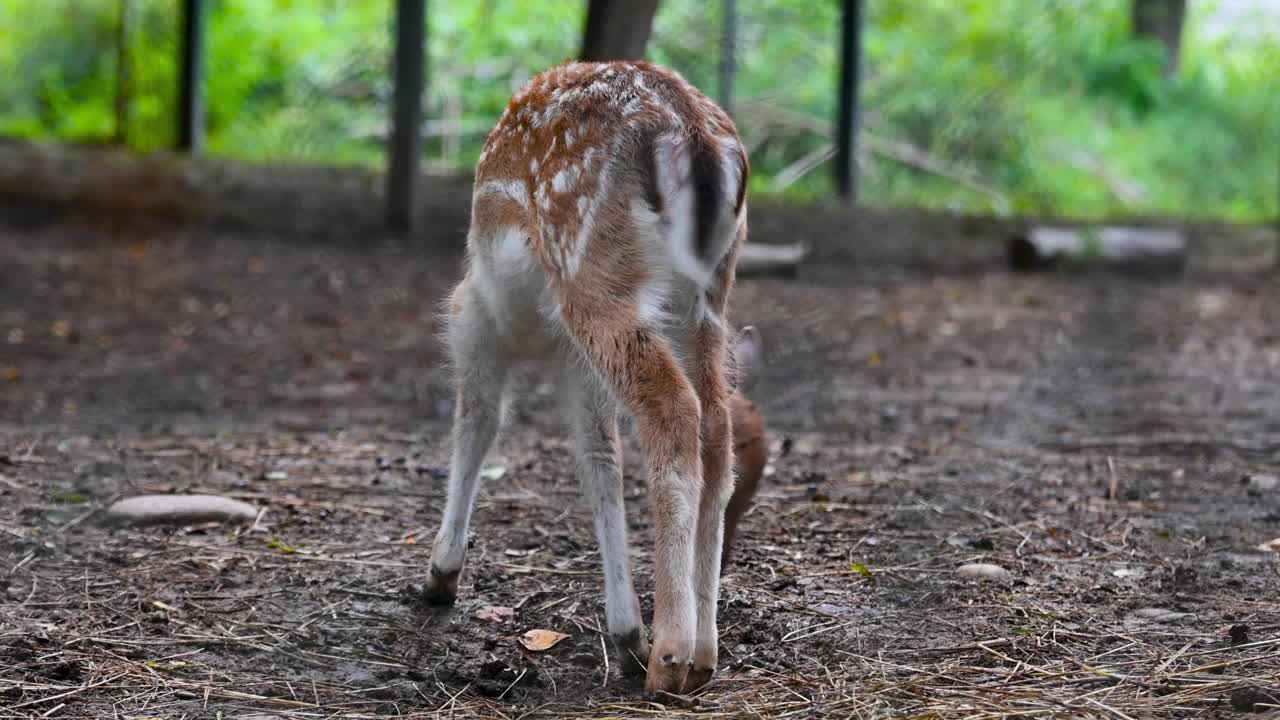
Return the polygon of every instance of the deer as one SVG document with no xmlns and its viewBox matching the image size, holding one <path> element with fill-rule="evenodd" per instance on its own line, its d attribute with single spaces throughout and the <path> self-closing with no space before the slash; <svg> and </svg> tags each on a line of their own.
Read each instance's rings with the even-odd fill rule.
<svg viewBox="0 0 1280 720">
<path fill-rule="evenodd" d="M 476 167 L 463 277 L 449 294 L 442 325 L 456 394 L 448 485 L 442 522 L 434 541 L 424 591 L 429 603 L 455 602 L 482 462 L 497 435 L 506 403 L 508 370 L 515 361 L 540 361 L 558 378 L 567 396 L 578 480 L 590 499 L 604 578 L 606 626 L 624 673 L 643 677 L 646 695 L 687 694 L 708 684 L 718 662 L 717 616 L 725 511 L 734 489 L 729 306 L 739 248 L 746 235 L 747 155 L 734 123 L 714 102 L 669 68 L 640 62 L 570 62 L 542 71 L 515 93 L 484 144 Z M 651 640 L 647 637 L 628 557 L 618 416 L 630 416 L 643 454 L 654 535 L 654 599 Z"/>
</svg>

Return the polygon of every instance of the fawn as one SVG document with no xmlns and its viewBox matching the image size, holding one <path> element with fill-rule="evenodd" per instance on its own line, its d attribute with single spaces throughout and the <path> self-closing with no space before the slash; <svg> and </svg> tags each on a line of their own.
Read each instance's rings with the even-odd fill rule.
<svg viewBox="0 0 1280 720">
<path fill-rule="evenodd" d="M 729 327 L 725 314 L 746 225 L 747 157 L 733 122 L 717 105 L 672 71 L 643 62 L 568 63 L 542 72 L 515 94 L 482 150 L 476 172 L 464 276 L 449 298 L 445 338 L 456 375 L 456 407 L 447 502 L 432 554 L 425 594 L 431 602 L 451 603 L 456 596 L 480 466 L 499 429 L 508 367 L 514 360 L 542 360 L 559 372 L 571 405 L 579 481 L 592 500 L 604 574 L 607 627 L 626 672 L 646 675 L 645 692 L 687 693 L 710 680 L 718 657 L 716 618 L 725 509 L 733 490 Z M 620 407 L 631 414 L 645 458 L 655 535 L 655 596 L 652 650 L 645 631 L 628 559 L 617 415 Z"/>
</svg>

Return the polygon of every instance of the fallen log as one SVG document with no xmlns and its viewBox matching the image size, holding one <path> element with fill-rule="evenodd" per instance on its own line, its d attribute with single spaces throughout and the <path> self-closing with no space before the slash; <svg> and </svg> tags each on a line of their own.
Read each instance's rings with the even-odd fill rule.
<svg viewBox="0 0 1280 720">
<path fill-rule="evenodd" d="M 808 253 L 808 249 L 804 244 L 796 243 L 781 245 L 771 244 L 745 243 L 739 251 L 737 270 L 738 276 L 765 275 L 795 276 L 798 267 Z"/>
<path fill-rule="evenodd" d="M 1008 247 L 1010 264 L 1013 269 L 1025 271 L 1065 267 L 1104 267 L 1131 271 L 1143 274 L 1180 274 L 1186 266 L 1186 237 L 1181 231 L 1155 228 L 1111 227 L 1094 228 L 1036 227 L 1011 239 Z"/>
<path fill-rule="evenodd" d="M 202 495 L 142 495 L 120 500 L 109 507 L 104 513 L 103 522 L 109 525 L 144 526 L 161 524 L 174 525 L 183 525 L 212 522 L 238 521 L 245 522 L 254 521 L 259 510 L 253 505 L 222 496 Z"/>
</svg>

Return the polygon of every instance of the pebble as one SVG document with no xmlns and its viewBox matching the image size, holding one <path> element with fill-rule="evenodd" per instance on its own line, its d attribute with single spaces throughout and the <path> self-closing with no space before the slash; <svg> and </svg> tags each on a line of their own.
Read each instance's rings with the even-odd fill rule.
<svg viewBox="0 0 1280 720">
<path fill-rule="evenodd" d="M 210 495 L 144 495 L 123 499 L 113 504 L 104 512 L 104 520 L 107 524 L 137 526 L 163 524 L 180 525 L 214 521 L 252 521 L 257 517 L 258 508 L 253 505 L 226 497 Z"/>
<path fill-rule="evenodd" d="M 966 578 L 986 580 L 1001 580 L 1011 578 L 1011 573 L 1007 570 L 997 565 L 986 563 L 972 563 L 960 566 L 956 570 L 957 574 Z"/>
<path fill-rule="evenodd" d="M 1175 611 L 1163 608 L 1146 607 L 1137 609 L 1128 614 L 1129 619 L 1135 619 L 1148 620 L 1158 622 L 1169 622 L 1190 616 L 1191 613 Z"/>
<path fill-rule="evenodd" d="M 1250 495 L 1257 496 L 1267 493 L 1273 492 L 1280 489 L 1280 476 L 1270 475 L 1251 475 L 1246 477 L 1246 484 L 1247 490 Z"/>
</svg>

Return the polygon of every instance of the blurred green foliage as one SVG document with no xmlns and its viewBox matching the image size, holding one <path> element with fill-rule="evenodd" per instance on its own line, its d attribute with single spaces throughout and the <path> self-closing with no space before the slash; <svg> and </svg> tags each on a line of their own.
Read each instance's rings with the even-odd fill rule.
<svg viewBox="0 0 1280 720">
<path fill-rule="evenodd" d="M 1214 2 L 1192 2 L 1179 74 L 1165 79 L 1162 47 L 1130 37 L 1128 0 L 1079 0 L 1033 4 L 1016 0 L 877 0 L 868 3 L 862 184 L 865 202 L 995 213 L 1051 213 L 1087 217 L 1157 214 L 1258 221 L 1276 216 L 1280 181 L 1280 30 L 1214 37 L 1200 30 Z M 209 150 L 212 154 L 257 162 L 297 161 L 380 166 L 390 92 L 391 0 L 212 0 L 208 43 Z M 838 3 L 833 0 L 739 0 L 739 62 L 734 111 L 753 156 L 753 190 L 809 198 L 829 194 L 830 119 L 834 116 Z M 424 157 L 433 169 L 467 169 L 511 92 L 532 74 L 577 52 L 585 3 L 580 0 L 475 0 L 430 3 L 429 89 Z M 108 140 L 116 133 L 117 39 L 122 0 L 0 0 L 0 135 L 93 142 Z M 131 78 L 125 136 L 130 146 L 147 152 L 173 145 L 177 40 L 177 0 L 132 0 L 128 58 Z M 652 59 L 679 68 L 695 84 L 716 96 L 720 3 L 709 0 L 663 0 L 651 46 Z"/>
</svg>

